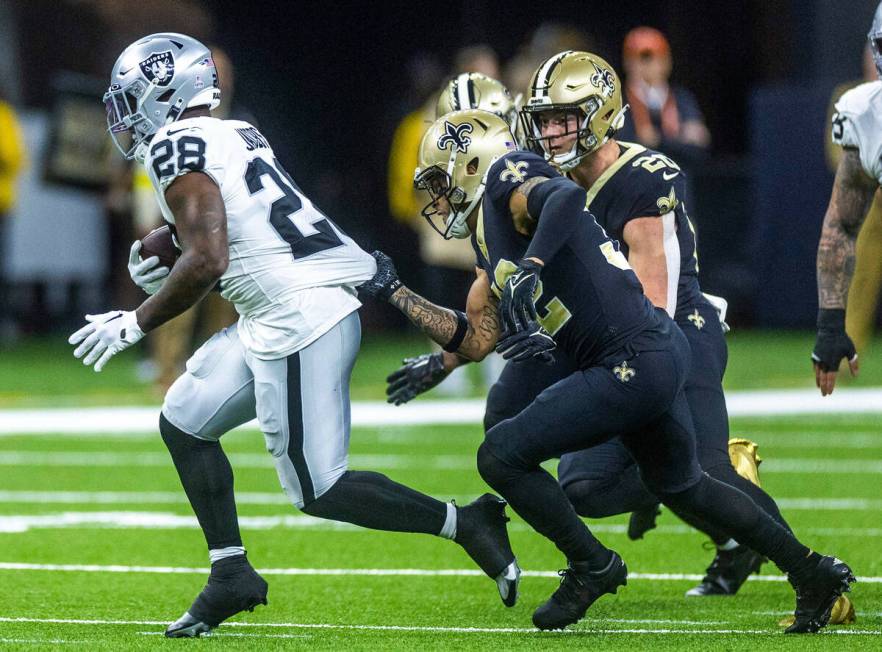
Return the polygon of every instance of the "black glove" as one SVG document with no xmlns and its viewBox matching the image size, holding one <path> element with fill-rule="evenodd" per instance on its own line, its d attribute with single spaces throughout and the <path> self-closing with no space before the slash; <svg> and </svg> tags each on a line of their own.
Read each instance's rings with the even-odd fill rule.
<svg viewBox="0 0 882 652">
<path fill-rule="evenodd" d="M 853 362 L 856 356 L 856 350 L 852 341 L 845 331 L 845 309 L 820 309 L 818 314 L 817 327 L 818 331 L 812 357 L 813 362 L 817 363 L 822 372 L 837 371 L 843 358 Z"/>
<path fill-rule="evenodd" d="M 381 251 L 376 250 L 371 254 L 376 261 L 377 266 L 377 270 L 373 277 L 358 287 L 359 294 L 379 299 L 387 302 L 391 296 L 402 284 L 398 277 L 394 263 L 391 258 Z"/>
<path fill-rule="evenodd" d="M 448 374 L 443 365 L 443 357 L 441 352 L 403 359 L 403 366 L 387 377 L 387 402 L 397 405 L 403 404 L 440 383 Z"/>
<path fill-rule="evenodd" d="M 523 258 L 519 263 L 516 271 L 506 280 L 499 306 L 499 314 L 501 319 L 503 332 L 514 334 L 526 329 L 531 322 L 538 323 L 538 317 L 533 298 L 538 285 L 541 268 L 539 264 Z"/>
<path fill-rule="evenodd" d="M 552 337 L 536 322 L 530 322 L 530 329 L 508 334 L 504 334 L 503 338 L 497 342 L 496 351 L 501 354 L 503 358 L 517 363 L 536 357 L 546 364 L 552 364 L 554 360 L 550 352 L 556 346 Z"/>
</svg>

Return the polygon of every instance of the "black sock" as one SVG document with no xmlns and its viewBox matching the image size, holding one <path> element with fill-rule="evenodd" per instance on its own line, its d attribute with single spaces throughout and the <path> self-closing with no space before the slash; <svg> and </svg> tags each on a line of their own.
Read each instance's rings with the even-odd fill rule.
<svg viewBox="0 0 882 652">
<path fill-rule="evenodd" d="M 807 558 L 811 551 L 803 545 L 788 531 L 757 506 L 746 494 L 735 488 L 703 474 L 699 482 L 683 492 L 663 495 L 663 502 L 691 524 L 691 517 L 695 517 L 726 533 L 732 538 L 769 558 L 785 572 L 797 571 L 805 566 Z"/>
<path fill-rule="evenodd" d="M 367 471 L 347 471 L 329 490 L 303 508 L 305 513 L 325 519 L 347 522 L 371 529 L 391 531 L 423 533 L 438 535 L 444 526 L 447 514 L 447 504 L 398 483 L 379 473 Z"/>
<path fill-rule="evenodd" d="M 592 568 L 600 569 L 607 566 L 612 553 L 598 541 L 578 516 L 557 481 L 550 474 L 540 467 L 530 470 L 524 470 L 505 463 L 488 450 L 486 442 L 480 447 L 478 453 L 478 469 L 485 481 L 505 498 L 511 507 L 538 532 L 552 541 L 571 562 L 587 561 Z"/>
<path fill-rule="evenodd" d="M 160 414 L 160 433 L 170 453 L 184 489 L 203 532 L 210 550 L 242 545 L 239 529 L 234 494 L 234 486 L 232 468 L 219 442 L 199 439 L 180 430 Z"/>
</svg>

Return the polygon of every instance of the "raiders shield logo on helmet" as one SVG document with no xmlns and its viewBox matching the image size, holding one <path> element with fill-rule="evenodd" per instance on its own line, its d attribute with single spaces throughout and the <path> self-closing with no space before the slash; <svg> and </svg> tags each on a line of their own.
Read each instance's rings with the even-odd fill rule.
<svg viewBox="0 0 882 652">
<path fill-rule="evenodd" d="M 166 86 L 170 83 L 174 73 L 174 60 L 171 51 L 164 51 L 164 52 L 153 54 L 138 64 L 144 76 L 151 82 L 155 81 L 157 85 L 162 87 Z"/>
<path fill-rule="evenodd" d="M 451 145 L 451 152 L 456 147 L 455 151 L 465 153 L 471 143 L 471 139 L 465 134 L 472 133 L 473 129 L 472 125 L 466 121 L 459 125 L 455 125 L 448 121 L 445 121 L 445 133 L 438 139 L 437 143 L 438 149 L 445 149 Z"/>
</svg>

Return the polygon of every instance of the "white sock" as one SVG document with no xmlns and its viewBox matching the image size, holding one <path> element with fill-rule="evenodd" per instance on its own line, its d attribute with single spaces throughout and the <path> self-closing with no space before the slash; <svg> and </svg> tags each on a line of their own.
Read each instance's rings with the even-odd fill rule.
<svg viewBox="0 0 882 652">
<path fill-rule="evenodd" d="M 222 559 L 241 555 L 245 555 L 245 548 L 241 546 L 232 546 L 219 549 L 209 549 L 209 555 L 210 561 L 212 564 Z"/>
<path fill-rule="evenodd" d="M 717 546 L 718 550 L 723 551 L 731 551 L 739 546 L 738 542 L 730 538 L 727 542 L 721 545 Z"/>
<path fill-rule="evenodd" d="M 456 506 L 452 503 L 446 503 L 447 511 L 445 522 L 439 534 L 440 537 L 452 540 L 456 537 L 457 531 L 457 513 Z"/>
</svg>

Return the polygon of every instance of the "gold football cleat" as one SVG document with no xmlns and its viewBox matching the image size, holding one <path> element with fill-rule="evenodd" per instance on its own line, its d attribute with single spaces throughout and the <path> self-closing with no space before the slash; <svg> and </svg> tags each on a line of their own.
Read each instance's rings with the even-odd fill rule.
<svg viewBox="0 0 882 652">
<path fill-rule="evenodd" d="M 758 466 L 761 464 L 762 460 L 758 453 L 758 444 L 750 440 L 743 438 L 734 438 L 729 440 L 728 445 L 729 454 L 731 462 L 737 473 L 744 478 L 756 485 L 761 486 L 758 473 Z"/>
<path fill-rule="evenodd" d="M 855 623 L 856 618 L 854 605 L 847 596 L 841 595 L 834 604 L 831 611 L 830 619 L 828 624 L 835 625 L 849 625 Z M 784 627 L 788 627 L 794 623 L 795 617 L 791 614 L 779 621 L 779 626 Z"/>
</svg>

